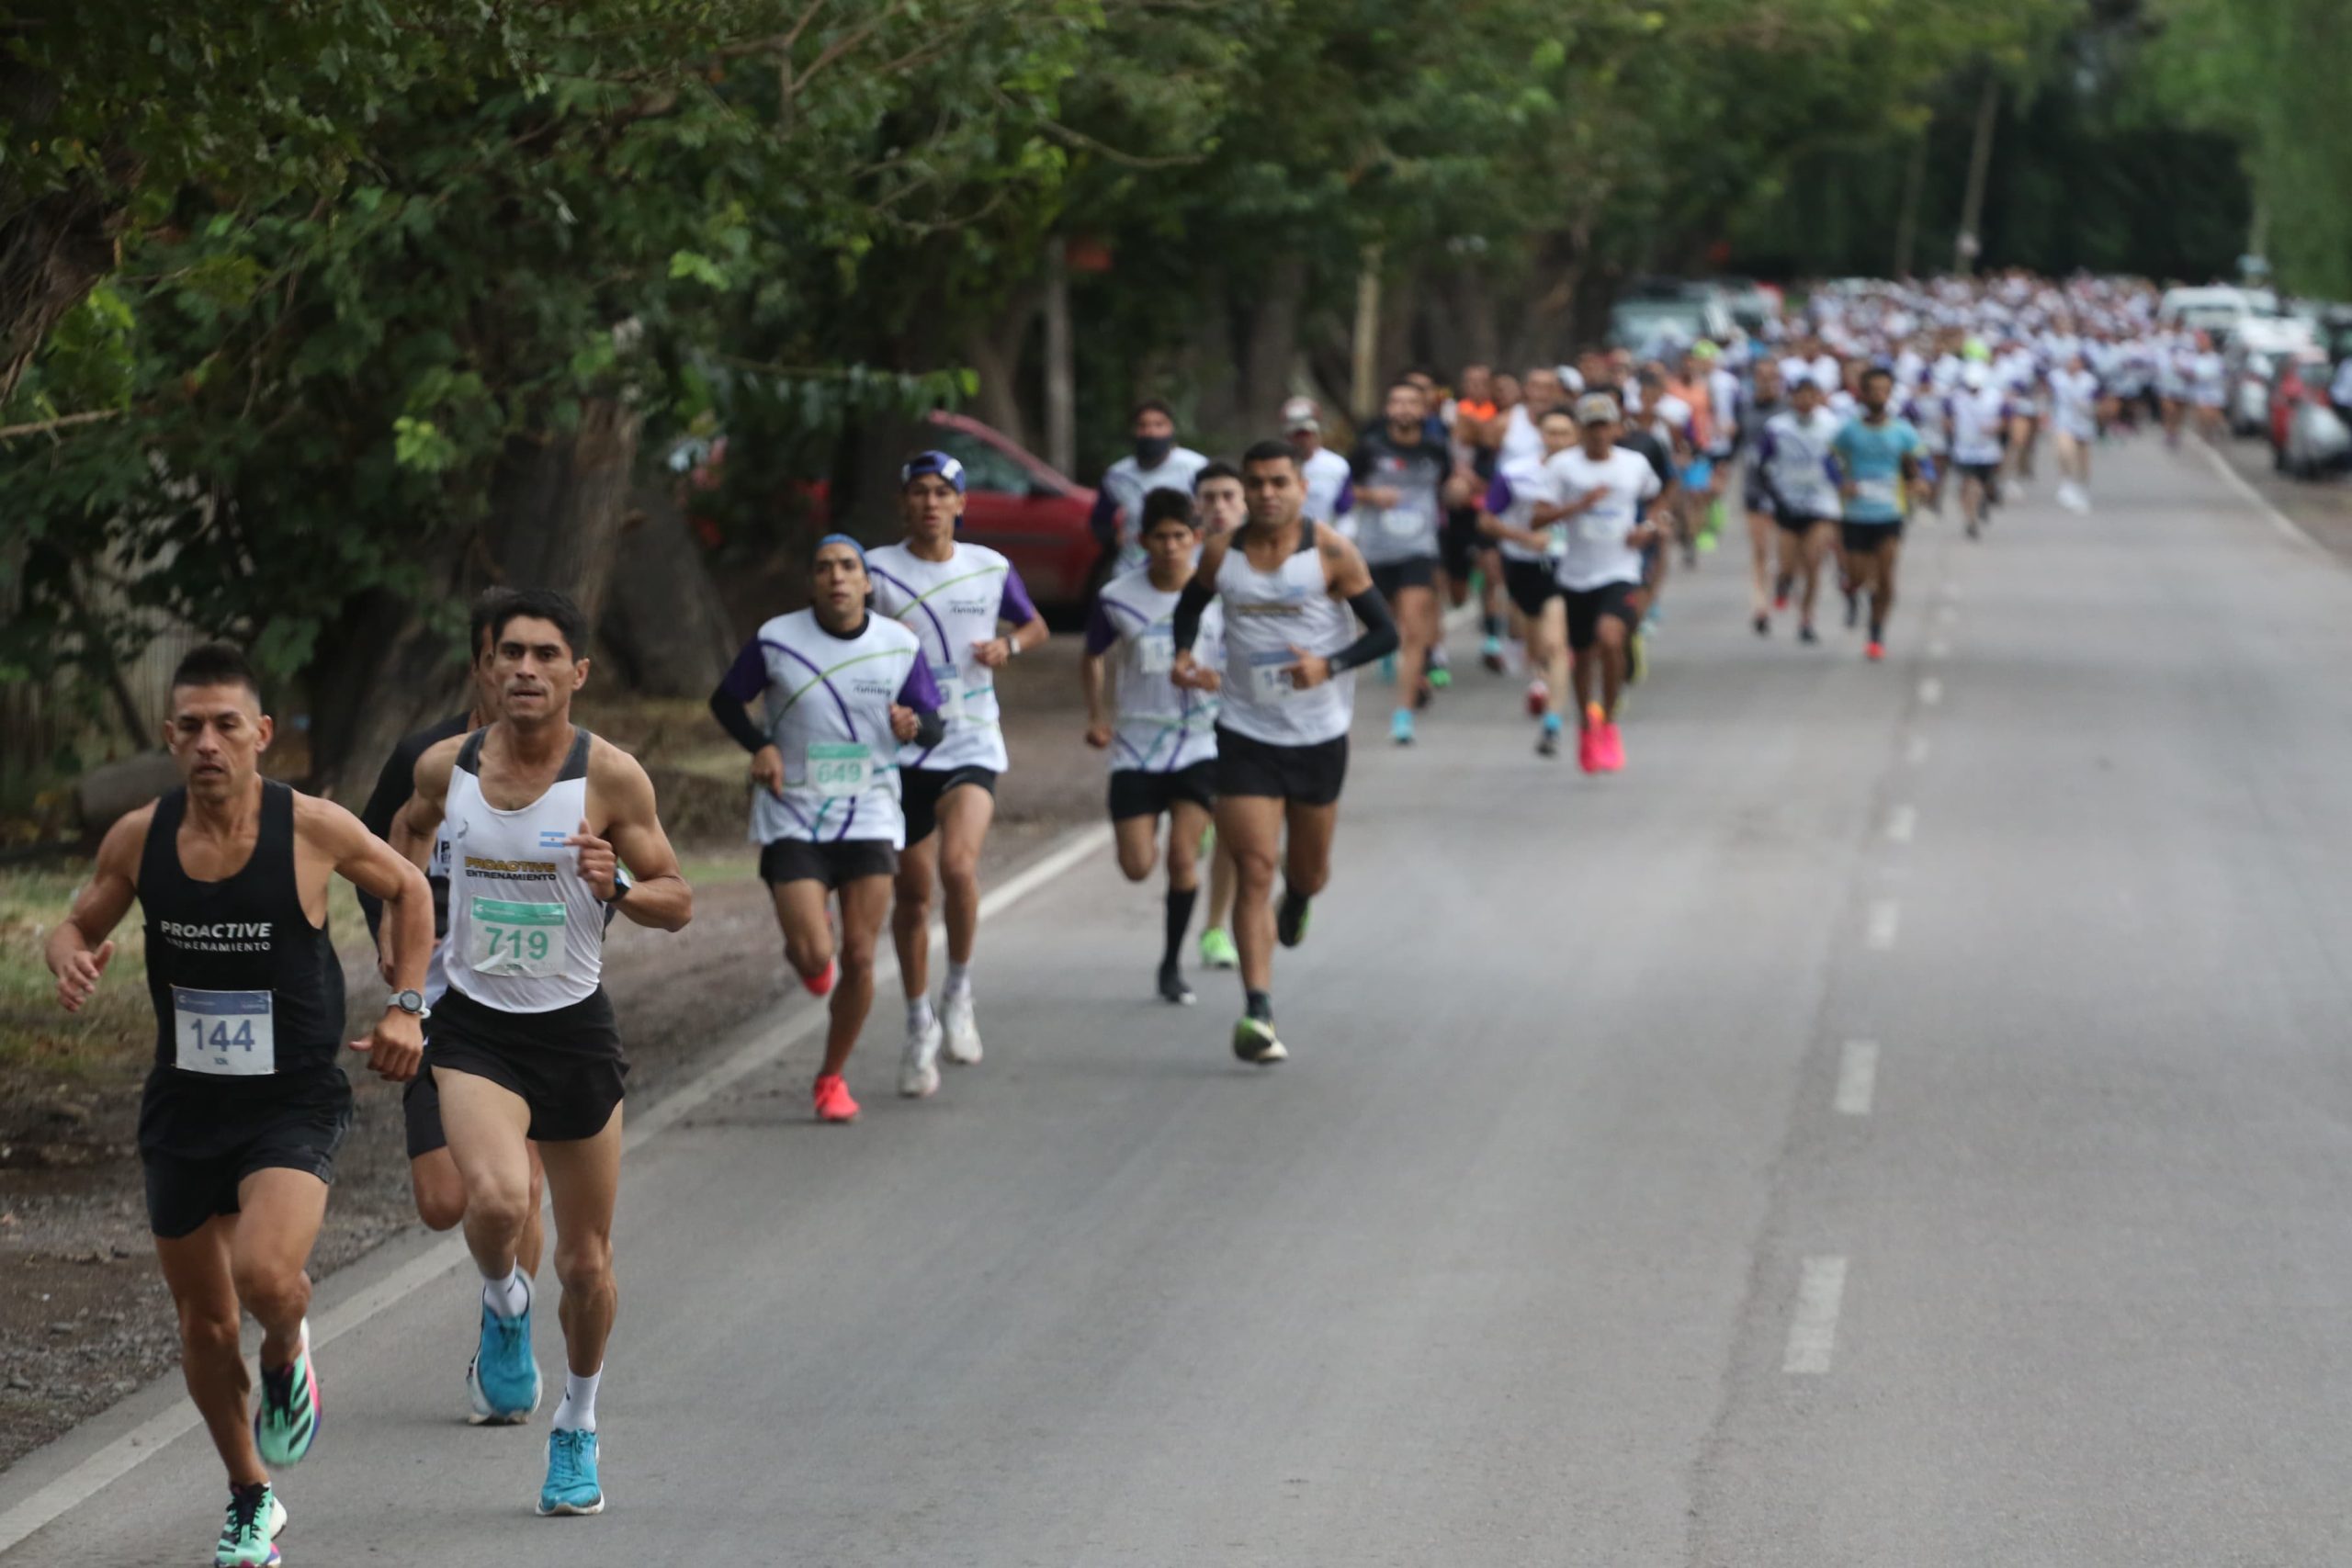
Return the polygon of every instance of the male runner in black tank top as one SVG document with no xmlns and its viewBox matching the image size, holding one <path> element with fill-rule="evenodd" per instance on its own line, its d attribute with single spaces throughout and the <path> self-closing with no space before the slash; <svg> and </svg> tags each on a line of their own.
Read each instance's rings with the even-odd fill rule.
<svg viewBox="0 0 2352 1568">
<path fill-rule="evenodd" d="M 232 1494 L 215 1562 L 235 1568 L 275 1561 L 271 1539 L 286 1519 L 264 1465 L 291 1466 L 307 1453 L 317 1428 L 318 1390 L 304 1320 L 311 1292 L 305 1268 L 322 1218 L 334 1155 L 350 1124 L 352 1096 L 343 1071 L 343 975 L 326 928 L 328 882 L 336 874 L 384 901 L 398 990 L 361 1048 L 384 1078 L 403 1082 L 415 1073 L 421 1050 L 422 987 L 431 943 L 431 897 L 424 877 L 340 807 L 263 779 L 256 765 L 273 733 L 250 668 L 236 648 L 216 643 L 193 650 L 175 672 L 165 739 L 184 784 L 117 823 L 102 841 L 91 880 L 45 947 L 64 1009 L 79 1011 L 115 952 L 108 935 L 137 897 L 145 911 L 148 977 L 157 1018 L 156 1060 L 142 1100 L 138 1137 L 158 1257 L 179 1314 L 186 1382 L 228 1471 Z M 254 1413 L 239 1339 L 241 1306 L 261 1323 L 263 1400 Z"/>
</svg>

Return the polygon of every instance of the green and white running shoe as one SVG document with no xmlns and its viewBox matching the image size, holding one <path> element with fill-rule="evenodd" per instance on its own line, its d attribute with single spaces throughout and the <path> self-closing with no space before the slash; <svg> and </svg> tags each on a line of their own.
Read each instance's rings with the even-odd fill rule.
<svg viewBox="0 0 2352 1568">
<path fill-rule="evenodd" d="M 1204 930 L 1200 938 L 1199 948 L 1202 967 L 1208 969 L 1230 970 L 1238 967 L 1238 949 L 1228 932 L 1221 927 L 1210 927 Z"/>
<path fill-rule="evenodd" d="M 215 1568 L 274 1568 L 282 1562 L 274 1539 L 286 1529 L 288 1515 L 267 1483 L 257 1486 L 233 1487 L 221 1533 L 216 1547 Z"/>
<path fill-rule="evenodd" d="M 1245 1016 L 1236 1023 L 1233 1038 L 1233 1051 L 1238 1059 L 1255 1065 L 1272 1065 L 1287 1060 L 1287 1051 L 1278 1039 L 1272 1022 Z"/>
<path fill-rule="evenodd" d="M 605 1504 L 597 1477 L 598 1438 L 594 1432 L 558 1427 L 549 1433 L 548 1475 L 536 1508 L 539 1516 L 592 1516 L 601 1513 Z"/>
<path fill-rule="evenodd" d="M 261 1397 L 254 1416 L 255 1447 L 263 1461 L 273 1468 L 291 1468 L 309 1453 L 319 1427 L 319 1397 L 306 1321 L 302 1323 L 296 1358 L 288 1367 L 276 1371 L 264 1368 L 261 1377 Z"/>
</svg>

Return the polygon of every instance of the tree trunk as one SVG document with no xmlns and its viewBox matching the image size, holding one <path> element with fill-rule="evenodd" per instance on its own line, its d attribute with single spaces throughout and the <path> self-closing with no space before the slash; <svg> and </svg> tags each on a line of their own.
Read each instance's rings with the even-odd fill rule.
<svg viewBox="0 0 2352 1568">
<path fill-rule="evenodd" d="M 1017 290 L 997 320 L 985 328 L 976 328 L 966 334 L 965 353 L 979 382 L 972 413 L 1023 447 L 1032 446 L 1021 402 L 1019 373 L 1028 336 L 1043 305 L 1044 289 L 1033 284 Z"/>
<path fill-rule="evenodd" d="M 600 616 L 625 521 L 640 428 L 639 415 L 616 398 L 597 398 L 583 401 L 577 428 L 569 435 L 518 436 L 509 443 L 492 483 L 493 512 L 486 540 L 496 580 L 507 586 L 553 588 L 574 599 L 594 626 Z"/>
<path fill-rule="evenodd" d="M 699 698 L 707 695 L 726 671 L 739 646 L 735 628 L 673 491 L 667 486 L 638 492 L 638 506 L 621 534 L 613 589 L 600 629 L 601 640 L 621 664 L 631 690 L 650 696 Z"/>
<path fill-rule="evenodd" d="M 1076 474 L 1075 356 L 1066 238 L 1056 235 L 1049 243 L 1044 307 L 1045 327 L 1044 399 L 1046 461 L 1064 476 Z"/>
<path fill-rule="evenodd" d="M 1955 243 L 1955 273 L 1963 277 L 1970 276 L 1982 251 L 1981 221 L 1997 116 L 2000 87 L 1999 77 L 1989 70 L 1979 104 L 1965 187 L 1960 231 Z"/>
<path fill-rule="evenodd" d="M 1295 362 L 1308 275 L 1306 259 L 1294 254 L 1279 261 L 1255 282 L 1252 297 L 1245 308 L 1246 331 L 1241 349 L 1242 378 L 1239 413 L 1250 433 L 1277 431 L 1283 401 L 1288 397 Z"/>
<path fill-rule="evenodd" d="M 1458 341 L 1452 345 L 1457 357 L 1446 363 L 1449 373 L 1457 372 L 1461 366 L 1478 362 L 1494 368 L 1500 346 L 1496 307 L 1485 265 L 1473 262 L 1455 270 L 1451 293 Z"/>
<path fill-rule="evenodd" d="M 409 602 L 376 588 L 345 604 L 342 614 L 322 630 L 306 674 L 310 711 L 311 771 L 304 786 L 320 793 L 361 798 L 372 784 L 376 773 L 401 738 L 457 710 L 466 698 L 462 636 L 430 630 Z M 453 580 L 451 594 L 461 597 L 464 585 Z"/>
<path fill-rule="evenodd" d="M 115 265 L 114 247 L 125 212 L 103 199 L 95 180 L 75 176 L 62 188 L 28 202 L 13 178 L 0 177 L 0 403 L 9 400 L 49 331 L 81 301 Z M 58 106 L 56 83 L 45 73 L 0 58 L 0 104 L 6 105 L 15 135 L 40 140 Z M 107 176 L 119 189 L 130 183 L 139 166 L 119 151 L 100 149 Z"/>
</svg>

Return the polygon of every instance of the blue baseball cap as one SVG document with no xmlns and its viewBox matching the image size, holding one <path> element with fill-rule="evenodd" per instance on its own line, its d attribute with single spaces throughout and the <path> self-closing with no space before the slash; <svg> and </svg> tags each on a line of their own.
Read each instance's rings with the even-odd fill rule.
<svg viewBox="0 0 2352 1568">
<path fill-rule="evenodd" d="M 831 545 L 842 545 L 849 547 L 863 563 L 865 558 L 865 548 L 860 542 L 847 534 L 836 532 L 828 534 L 817 541 L 812 549 L 812 558 L 825 547 Z"/>
<path fill-rule="evenodd" d="M 943 451 L 928 450 L 913 455 L 901 468 L 902 489 L 917 478 L 928 475 L 936 475 L 951 484 L 958 494 L 965 493 L 967 488 L 965 468 L 958 459 Z"/>
</svg>

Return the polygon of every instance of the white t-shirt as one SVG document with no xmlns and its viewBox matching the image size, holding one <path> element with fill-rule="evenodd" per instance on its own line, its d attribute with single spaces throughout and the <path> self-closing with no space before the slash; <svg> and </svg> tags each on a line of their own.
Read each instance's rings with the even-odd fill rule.
<svg viewBox="0 0 2352 1568">
<path fill-rule="evenodd" d="M 1604 499 L 1566 520 L 1569 542 L 1555 569 L 1555 581 L 1566 591 L 1584 592 L 1613 583 L 1638 583 L 1644 579 L 1641 551 L 1626 543 L 1627 537 L 1638 524 L 1642 504 L 1658 494 L 1662 488 L 1655 469 L 1640 453 L 1614 447 L 1607 457 L 1595 462 L 1578 446 L 1550 456 L 1544 465 L 1564 502 L 1571 503 L 1597 489 L 1606 491 Z"/>
</svg>

